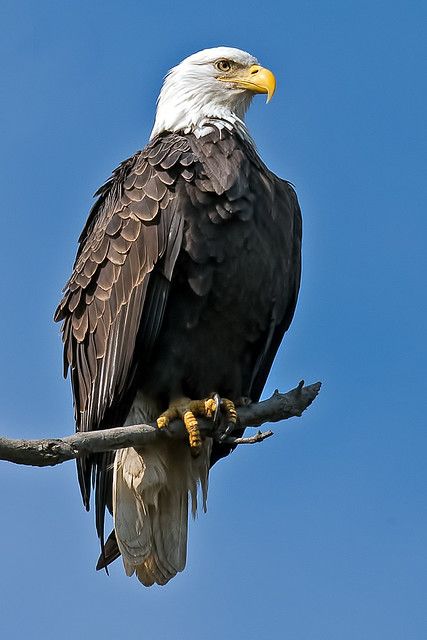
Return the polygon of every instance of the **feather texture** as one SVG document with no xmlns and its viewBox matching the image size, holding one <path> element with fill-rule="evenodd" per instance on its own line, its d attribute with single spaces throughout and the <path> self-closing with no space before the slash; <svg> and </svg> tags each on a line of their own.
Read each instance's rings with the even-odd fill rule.
<svg viewBox="0 0 427 640">
<path fill-rule="evenodd" d="M 187 444 L 182 442 L 178 443 L 165 439 L 143 450 L 125 449 L 118 452 L 115 457 L 113 488 L 113 513 L 116 538 L 127 575 L 131 575 L 136 572 L 138 579 L 147 587 L 155 583 L 163 585 L 185 568 L 187 544 L 188 510 L 188 493 L 192 496 L 194 515 L 197 503 L 197 484 L 202 486 L 204 508 L 206 499 L 211 445 L 209 441 L 205 442 L 197 459 L 192 458 Z"/>
<path fill-rule="evenodd" d="M 293 317 L 300 282 L 301 214 L 292 185 L 276 177 L 262 163 L 250 141 L 236 130 L 213 120 L 206 124 L 203 136 L 168 132 L 154 137 L 146 148 L 121 164 L 100 191 L 81 236 L 75 265 L 55 317 L 63 322 L 64 367 L 71 372 L 77 430 L 86 431 L 155 419 L 175 397 L 203 398 L 214 392 L 234 400 L 246 395 L 257 401 L 281 340 Z M 92 476 L 95 482 L 96 525 L 103 551 L 97 567 L 104 567 L 121 553 L 128 573 L 135 572 L 143 584 L 164 584 L 185 566 L 189 493 L 194 499 L 198 482 L 206 495 L 209 465 L 232 451 L 230 445 L 205 443 L 200 460 L 192 460 L 187 444 L 166 441 L 153 448 L 92 456 L 78 462 L 78 475 L 84 503 L 88 509 Z M 114 512 L 115 530 L 104 545 L 104 508 Z"/>
</svg>

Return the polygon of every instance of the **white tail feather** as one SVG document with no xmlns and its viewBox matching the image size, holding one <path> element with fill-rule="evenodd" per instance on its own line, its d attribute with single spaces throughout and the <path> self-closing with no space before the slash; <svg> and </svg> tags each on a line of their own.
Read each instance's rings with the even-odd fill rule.
<svg viewBox="0 0 427 640">
<path fill-rule="evenodd" d="M 197 486 L 201 485 L 204 510 L 206 505 L 211 440 L 204 441 L 200 455 L 195 459 L 191 455 L 188 443 L 166 438 L 139 450 L 131 448 L 120 450 L 115 455 L 113 482 L 113 513 L 116 536 L 126 572 L 129 576 L 136 572 L 138 578 L 144 585 L 165 584 L 185 567 L 186 559 L 188 518 L 188 493 L 191 495 L 193 516 L 197 508 Z"/>
</svg>

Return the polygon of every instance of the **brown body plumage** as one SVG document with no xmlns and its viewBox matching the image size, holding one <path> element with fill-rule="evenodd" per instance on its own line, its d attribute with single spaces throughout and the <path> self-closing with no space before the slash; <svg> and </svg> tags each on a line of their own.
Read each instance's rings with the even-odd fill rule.
<svg viewBox="0 0 427 640">
<path fill-rule="evenodd" d="M 101 190 L 80 238 L 80 245 L 73 272 L 55 318 L 63 321 L 65 369 L 70 366 L 77 427 L 81 431 L 119 426 L 139 412 L 147 420 L 155 419 L 177 397 L 203 398 L 214 392 L 235 401 L 244 396 L 258 400 L 279 344 L 294 314 L 300 279 L 301 219 L 295 192 L 287 182 L 276 177 L 262 164 L 251 143 L 236 130 L 216 125 L 214 120 L 202 136 L 180 132 L 164 132 L 154 137 L 146 148 L 121 164 Z M 113 453 L 91 457 L 78 462 L 79 480 L 85 506 L 89 508 L 91 476 L 95 472 L 97 529 L 103 541 L 105 505 L 112 511 Z M 168 562 L 157 559 L 155 569 L 147 562 L 139 577 L 145 584 L 164 583 L 185 565 L 185 557 Z M 120 554 L 112 534 L 98 566 L 103 566 Z M 231 451 L 229 445 L 215 445 L 209 453 L 210 464 Z M 182 512 L 183 497 L 203 475 L 203 469 L 195 470 L 193 485 L 184 488 L 177 499 Z M 183 456 L 181 445 L 165 456 Z"/>
</svg>

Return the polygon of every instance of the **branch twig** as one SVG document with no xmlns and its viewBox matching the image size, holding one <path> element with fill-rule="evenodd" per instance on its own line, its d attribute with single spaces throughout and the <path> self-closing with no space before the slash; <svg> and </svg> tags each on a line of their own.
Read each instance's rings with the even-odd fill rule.
<svg viewBox="0 0 427 640">
<path fill-rule="evenodd" d="M 252 444 L 256 443 L 261 442 L 271 436 L 274 435 L 273 431 L 269 430 L 264 432 L 259 431 L 254 435 L 250 437 L 243 437 L 230 439 L 230 442 L 235 445 L 246 444 Z"/>
<path fill-rule="evenodd" d="M 182 421 L 176 420 L 165 430 L 160 431 L 155 424 L 135 425 L 85 433 L 79 433 L 61 438 L 36 440 L 19 440 L 0 437 L 0 459 L 14 463 L 35 466 L 51 466 L 92 453 L 145 445 L 159 437 L 173 437 L 184 438 L 186 433 Z M 304 410 L 313 402 L 320 390 L 321 382 L 306 386 L 302 380 L 295 389 L 283 394 L 276 390 L 268 400 L 238 408 L 239 427 L 257 427 L 266 422 L 277 422 L 295 416 L 301 416 Z M 231 444 L 250 444 L 261 441 L 272 435 L 271 430 L 248 438 L 238 438 L 228 437 L 224 442 Z M 213 423 L 207 420 L 200 420 L 199 424 L 202 432 L 213 437 Z"/>
</svg>

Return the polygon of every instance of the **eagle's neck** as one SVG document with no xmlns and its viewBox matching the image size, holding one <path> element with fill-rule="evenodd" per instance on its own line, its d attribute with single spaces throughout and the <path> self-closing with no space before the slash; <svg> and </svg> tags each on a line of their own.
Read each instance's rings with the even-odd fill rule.
<svg viewBox="0 0 427 640">
<path fill-rule="evenodd" d="M 212 80 L 202 78 L 198 78 L 197 89 L 193 80 L 182 77 L 182 72 L 178 77 L 173 69 L 166 78 L 157 102 L 156 116 L 150 139 L 164 132 L 174 132 L 193 133 L 199 137 L 204 136 L 213 125 L 219 128 L 235 129 L 245 139 L 251 140 L 244 121 L 244 117 L 252 99 L 252 93 L 245 91 L 220 91 L 212 84 Z"/>
<path fill-rule="evenodd" d="M 225 114 L 221 117 L 217 116 L 209 116 L 200 118 L 198 121 L 190 124 L 187 122 L 176 122 L 176 124 L 160 125 L 157 121 L 157 117 L 150 138 L 151 139 L 160 134 L 166 132 L 172 132 L 186 134 L 194 134 L 197 138 L 201 138 L 209 134 L 215 128 L 220 132 L 225 130 L 229 131 L 233 131 L 243 139 L 251 144 L 255 149 L 255 144 L 250 134 L 244 121 L 233 114 Z"/>
<path fill-rule="evenodd" d="M 255 144 L 243 120 L 236 117 L 232 119 L 218 118 L 211 118 L 205 118 L 198 123 L 196 127 L 192 128 L 191 130 L 183 131 L 183 133 L 193 133 L 196 137 L 201 138 L 209 134 L 215 127 L 220 133 L 223 131 L 227 131 L 234 132 L 244 140 L 248 142 L 255 148 L 256 148 Z"/>
</svg>

